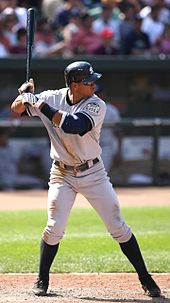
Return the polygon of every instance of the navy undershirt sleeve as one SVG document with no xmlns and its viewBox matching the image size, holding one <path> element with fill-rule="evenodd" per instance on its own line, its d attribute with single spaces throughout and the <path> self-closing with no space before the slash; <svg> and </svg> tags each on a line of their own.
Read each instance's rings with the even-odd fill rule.
<svg viewBox="0 0 170 303">
<path fill-rule="evenodd" d="M 78 134 L 82 136 L 88 132 L 88 131 L 92 129 L 92 124 L 90 120 L 87 116 L 82 113 L 77 113 L 73 115 L 68 114 L 65 118 L 65 119 L 62 125 L 62 128 L 64 132 L 72 134 Z"/>
</svg>

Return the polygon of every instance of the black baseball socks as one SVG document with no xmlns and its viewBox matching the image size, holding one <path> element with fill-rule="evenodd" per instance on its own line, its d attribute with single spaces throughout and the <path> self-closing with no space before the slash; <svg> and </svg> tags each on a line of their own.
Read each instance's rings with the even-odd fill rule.
<svg viewBox="0 0 170 303">
<path fill-rule="evenodd" d="M 131 263 L 135 269 L 139 276 L 144 276 L 148 275 L 148 272 L 143 259 L 139 246 L 136 239 L 134 235 L 132 233 L 132 236 L 128 242 L 123 243 L 119 243 L 120 246 L 122 251 L 126 256 Z"/>
<path fill-rule="evenodd" d="M 44 242 L 43 238 L 41 241 L 40 248 L 40 255 L 39 272 L 39 279 L 44 281 L 48 281 L 49 280 L 49 276 L 50 268 L 55 257 L 57 253 L 59 245 L 59 243 L 55 245 L 50 245 Z"/>
</svg>

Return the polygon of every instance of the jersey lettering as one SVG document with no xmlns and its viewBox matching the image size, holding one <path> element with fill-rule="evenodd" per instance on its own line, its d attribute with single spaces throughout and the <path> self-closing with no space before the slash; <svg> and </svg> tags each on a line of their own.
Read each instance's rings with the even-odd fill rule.
<svg viewBox="0 0 170 303">
<path fill-rule="evenodd" d="M 97 113 L 95 114 L 99 113 L 100 107 L 98 104 L 94 103 L 88 103 L 85 107 L 84 109 L 87 110 L 92 113 Z"/>
</svg>

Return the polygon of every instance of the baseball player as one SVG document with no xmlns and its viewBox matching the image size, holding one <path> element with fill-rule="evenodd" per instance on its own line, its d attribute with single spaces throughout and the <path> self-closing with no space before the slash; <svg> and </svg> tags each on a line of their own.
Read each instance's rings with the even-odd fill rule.
<svg viewBox="0 0 170 303">
<path fill-rule="evenodd" d="M 58 250 L 60 241 L 63 237 L 68 217 L 75 200 L 77 193 L 84 195 L 92 206 L 97 212 L 103 221 L 112 237 L 118 242 L 122 251 L 130 261 L 137 273 L 142 286 L 145 292 L 152 297 L 160 297 L 161 291 L 147 270 L 136 239 L 130 228 L 123 219 L 116 194 L 110 182 L 101 159 L 101 149 L 99 145 L 99 137 L 106 110 L 105 102 L 95 95 L 96 85 L 95 83 L 102 75 L 93 71 L 91 64 L 85 61 L 77 61 L 68 65 L 64 71 L 66 87 L 61 89 L 44 91 L 38 95 L 34 95 L 34 89 L 33 80 L 23 84 L 19 90 L 20 94 L 12 103 L 11 108 L 13 111 L 23 115 L 24 113 L 30 116 L 39 116 L 47 130 L 51 141 L 51 150 L 50 154 L 53 161 L 50 174 L 48 197 L 48 217 L 47 224 L 43 232 L 41 241 L 40 250 L 39 272 L 37 281 L 34 285 L 33 290 L 34 294 L 41 296 L 46 295 L 49 284 L 49 276 L 50 268 Z M 29 89 L 30 92 L 25 92 Z"/>
</svg>

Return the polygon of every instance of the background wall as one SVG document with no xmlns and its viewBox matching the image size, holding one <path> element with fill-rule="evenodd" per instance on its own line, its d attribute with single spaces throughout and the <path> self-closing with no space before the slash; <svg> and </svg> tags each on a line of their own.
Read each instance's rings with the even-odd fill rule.
<svg viewBox="0 0 170 303">
<path fill-rule="evenodd" d="M 110 57 L 104 58 L 99 56 L 96 60 L 94 57 L 83 58 L 79 57 L 75 57 L 71 60 L 67 60 L 62 58 L 50 59 L 32 59 L 32 75 L 35 80 L 37 92 L 46 89 L 50 89 L 59 88 L 64 85 L 63 72 L 64 68 L 71 62 L 74 60 L 87 60 L 91 62 L 95 70 L 100 72 L 104 75 L 99 82 L 106 91 L 109 101 L 113 102 L 121 111 L 122 117 L 153 117 L 157 116 L 162 117 L 170 117 L 170 87 L 169 83 L 170 69 L 170 60 L 163 57 L 163 59 L 157 57 L 155 58 L 141 59 L 138 57 L 129 57 L 126 60 L 124 57 L 108 58 Z M 0 59 L 0 68 L 1 74 L 0 87 L 1 91 L 0 98 L 0 106 L 7 102 L 9 102 L 16 96 L 18 87 L 25 79 L 25 59 L 18 59 L 12 58 L 10 59 Z"/>
<path fill-rule="evenodd" d="M 144 184 L 151 183 L 165 185 L 170 184 L 170 156 L 169 152 L 170 122 L 163 123 L 170 120 L 170 59 L 167 57 L 155 57 L 145 59 L 138 57 L 117 57 L 116 59 L 107 57 L 86 57 L 74 57 L 74 59 L 65 59 L 61 58 L 51 59 L 32 59 L 32 76 L 35 81 L 36 93 L 46 89 L 56 89 L 65 86 L 63 74 L 64 68 L 71 62 L 77 60 L 86 60 L 92 63 L 96 71 L 100 72 L 104 75 L 98 82 L 106 92 L 107 100 L 119 108 L 122 117 L 123 141 L 123 163 L 117 167 L 114 166 L 110 174 L 112 182 L 118 185 Z M 8 58 L 10 59 L 0 59 L 0 69 L 1 73 L 0 88 L 0 120 L 11 120 L 16 117 L 11 113 L 9 106 L 18 93 L 17 89 L 25 80 L 25 68 L 26 62 L 24 58 L 22 59 Z M 32 120 L 32 127 L 19 127 L 14 124 L 10 127 L 10 137 L 15 142 L 32 138 L 46 137 L 46 130 L 41 127 L 35 127 L 36 118 Z M 5 127 L 3 121 L 0 128 Z"/>
</svg>

